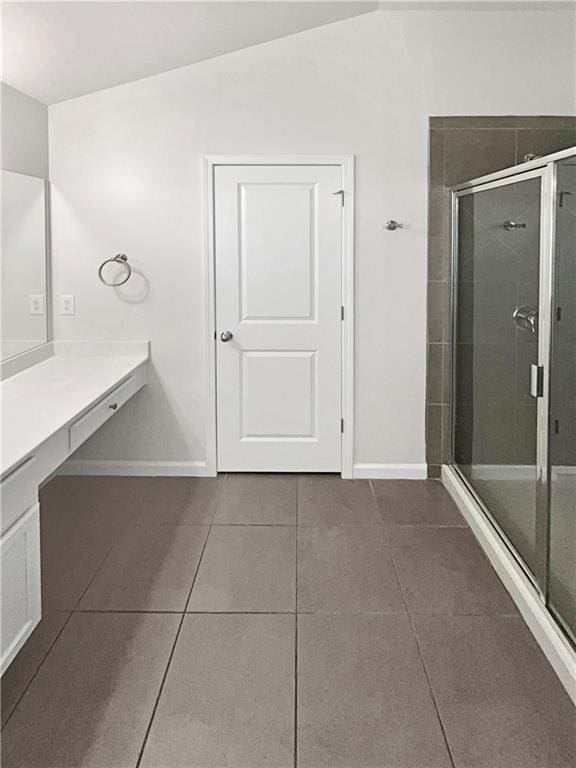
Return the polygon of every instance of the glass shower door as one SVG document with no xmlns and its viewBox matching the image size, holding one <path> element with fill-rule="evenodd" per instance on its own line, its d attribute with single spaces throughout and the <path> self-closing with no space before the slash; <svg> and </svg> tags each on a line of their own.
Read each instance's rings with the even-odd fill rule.
<svg viewBox="0 0 576 768">
<path fill-rule="evenodd" d="M 557 178 L 555 201 L 556 231 L 554 309 L 552 323 L 552 340 L 550 400 L 550 534 L 548 599 L 550 606 L 567 633 L 576 641 L 576 248 L 576 155 L 556 164 Z"/>
<path fill-rule="evenodd" d="M 540 170 L 460 191 L 456 195 L 455 303 L 453 405 L 453 451 L 454 461 L 484 504 L 493 519 L 536 577 L 541 578 L 541 535 L 538 510 L 542 502 L 538 441 L 538 389 L 541 385 L 539 368 L 540 246 L 543 177 Z"/>
</svg>

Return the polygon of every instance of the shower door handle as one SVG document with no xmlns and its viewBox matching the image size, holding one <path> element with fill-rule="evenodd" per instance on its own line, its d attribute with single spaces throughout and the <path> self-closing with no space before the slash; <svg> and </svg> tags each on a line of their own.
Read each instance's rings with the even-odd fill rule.
<svg viewBox="0 0 576 768">
<path fill-rule="evenodd" d="M 535 364 L 531 364 L 530 379 L 530 394 L 537 399 L 543 396 L 544 382 L 544 366 Z"/>
</svg>

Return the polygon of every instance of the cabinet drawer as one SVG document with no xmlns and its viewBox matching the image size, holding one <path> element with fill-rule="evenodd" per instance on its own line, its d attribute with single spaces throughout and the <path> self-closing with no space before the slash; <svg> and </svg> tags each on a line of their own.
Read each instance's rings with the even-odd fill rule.
<svg viewBox="0 0 576 768">
<path fill-rule="evenodd" d="M 4 672 L 41 619 L 40 547 L 39 528 L 39 506 L 36 502 L 0 539 L 1 609 L 0 672 Z"/>
<path fill-rule="evenodd" d="M 35 456 L 29 456 L 3 478 L 0 487 L 1 511 L 1 518 L 0 531 L 4 532 L 28 509 L 37 501 L 38 490 L 37 463 Z"/>
<path fill-rule="evenodd" d="M 142 383 L 136 376 L 131 376 L 117 387 L 69 427 L 69 444 L 71 452 L 75 450 L 106 421 L 117 412 L 120 407 L 141 388 Z"/>
</svg>

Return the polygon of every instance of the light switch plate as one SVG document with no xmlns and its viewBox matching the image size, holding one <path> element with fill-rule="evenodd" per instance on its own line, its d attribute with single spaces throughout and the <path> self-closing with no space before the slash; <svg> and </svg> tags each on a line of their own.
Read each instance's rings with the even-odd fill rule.
<svg viewBox="0 0 576 768">
<path fill-rule="evenodd" d="M 60 295 L 60 315 L 76 315 L 75 297 L 74 295 Z"/>
<path fill-rule="evenodd" d="M 40 294 L 29 294 L 29 315 L 45 315 L 45 299 L 44 295 Z"/>
</svg>

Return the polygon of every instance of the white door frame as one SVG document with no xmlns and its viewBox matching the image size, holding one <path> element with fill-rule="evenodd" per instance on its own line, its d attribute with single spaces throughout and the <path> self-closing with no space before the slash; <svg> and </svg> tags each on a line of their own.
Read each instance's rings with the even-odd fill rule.
<svg viewBox="0 0 576 768">
<path fill-rule="evenodd" d="M 216 337 L 215 257 L 214 238 L 214 172 L 216 166 L 225 165 L 334 165 L 342 167 L 343 191 L 342 240 L 342 305 L 344 309 L 344 317 L 341 326 L 341 412 L 344 425 L 341 447 L 341 477 L 353 478 L 354 440 L 354 224 L 354 155 L 205 155 L 203 160 L 204 206 L 204 278 L 206 302 L 206 338 L 207 406 L 205 426 L 206 475 L 217 475 L 217 464 L 216 353 L 215 349 Z"/>
</svg>

